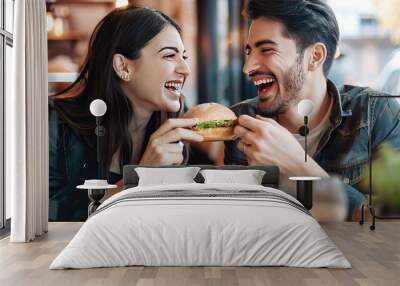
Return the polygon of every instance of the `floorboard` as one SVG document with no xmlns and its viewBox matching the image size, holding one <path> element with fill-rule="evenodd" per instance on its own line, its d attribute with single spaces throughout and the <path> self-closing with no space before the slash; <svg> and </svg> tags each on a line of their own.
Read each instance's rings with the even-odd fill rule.
<svg viewBox="0 0 400 286">
<path fill-rule="evenodd" d="M 348 270 L 336 269 L 314 269 L 279 267 L 131 267 L 76 270 L 48 270 L 49 265 L 58 253 L 64 248 L 80 227 L 82 223 L 50 223 L 48 233 L 31 243 L 9 243 L 9 238 L 0 239 L 0 286 L 33 285 L 69 286 L 74 285 L 125 285 L 148 286 L 178 286 L 182 285 L 205 286 L 223 285 L 232 286 L 294 285 L 312 286 L 317 285 L 340 285 L 383 286 L 400 285 L 398 277 L 400 270 L 400 221 L 378 221 L 376 231 L 370 231 L 368 225 L 361 226 L 354 222 L 332 223 L 322 224 L 323 228 L 342 251 L 352 264 L 353 268 Z"/>
</svg>

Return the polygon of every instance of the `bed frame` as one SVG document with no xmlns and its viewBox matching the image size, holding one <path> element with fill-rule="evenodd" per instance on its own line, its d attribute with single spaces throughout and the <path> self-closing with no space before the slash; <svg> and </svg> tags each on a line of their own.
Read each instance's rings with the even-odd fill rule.
<svg viewBox="0 0 400 286">
<path fill-rule="evenodd" d="M 192 167 L 200 167 L 202 170 L 207 169 L 232 170 L 250 170 L 248 169 L 264 170 L 266 173 L 262 180 L 262 185 L 268 187 L 278 188 L 279 184 L 279 168 L 276 166 L 255 166 L 233 165 L 214 166 L 212 165 L 189 165 Z M 134 165 L 125 165 L 123 168 L 123 177 L 124 189 L 135 187 L 138 185 L 139 178 L 135 170 L 136 167 L 145 167 L 154 168 L 154 166 Z M 203 183 L 204 179 L 200 173 L 195 177 L 195 181 L 199 183 Z M 187 166 L 163 166 L 158 168 L 183 168 Z"/>
</svg>

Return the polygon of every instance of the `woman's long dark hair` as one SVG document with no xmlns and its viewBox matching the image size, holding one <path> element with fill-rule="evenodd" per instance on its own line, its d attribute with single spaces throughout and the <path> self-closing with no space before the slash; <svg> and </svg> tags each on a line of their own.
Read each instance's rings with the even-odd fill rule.
<svg viewBox="0 0 400 286">
<path fill-rule="evenodd" d="M 139 59 L 141 50 L 167 25 L 173 25 L 181 35 L 180 27 L 170 18 L 158 10 L 134 6 L 128 6 L 123 8 L 113 10 L 98 23 L 90 39 L 88 53 L 82 66 L 78 77 L 68 88 L 50 97 L 50 101 L 59 114 L 60 120 L 79 132 L 80 135 L 89 136 L 94 134 L 95 124 L 95 118 L 90 114 L 89 105 L 95 99 L 101 99 L 107 103 L 107 112 L 103 119 L 103 124 L 106 128 L 104 155 L 106 167 L 109 168 L 113 155 L 120 145 L 120 166 L 129 163 L 132 153 L 132 140 L 128 128 L 133 116 L 133 110 L 129 99 L 124 93 L 120 86 L 120 80 L 113 68 L 113 54 L 121 54 L 130 59 Z"/>
</svg>

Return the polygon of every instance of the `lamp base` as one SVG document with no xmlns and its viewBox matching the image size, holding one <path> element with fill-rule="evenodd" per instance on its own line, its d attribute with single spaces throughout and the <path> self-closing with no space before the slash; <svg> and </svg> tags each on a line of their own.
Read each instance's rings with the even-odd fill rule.
<svg viewBox="0 0 400 286">
<path fill-rule="evenodd" d="M 296 193 L 297 195 L 297 200 L 302 203 L 304 207 L 308 210 L 312 209 L 313 203 L 313 181 L 317 180 L 321 180 L 321 178 L 319 177 L 289 177 L 290 180 L 295 181 L 296 181 L 297 185 Z"/>
<path fill-rule="evenodd" d="M 301 202 L 304 206 L 305 208 L 309 210 L 312 208 L 313 204 L 313 194 L 312 181 L 297 181 L 297 200 Z"/>
</svg>

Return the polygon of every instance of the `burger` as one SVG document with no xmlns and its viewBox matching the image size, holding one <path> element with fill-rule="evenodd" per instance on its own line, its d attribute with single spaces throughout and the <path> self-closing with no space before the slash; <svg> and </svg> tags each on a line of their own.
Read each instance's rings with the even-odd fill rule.
<svg viewBox="0 0 400 286">
<path fill-rule="evenodd" d="M 233 140 L 236 138 L 233 131 L 234 127 L 237 123 L 237 118 L 234 112 L 225 106 L 217 103 L 205 103 L 198 105 L 194 106 L 187 111 L 183 116 L 183 118 L 198 118 L 199 122 L 194 126 L 190 129 L 204 137 L 204 141 L 226 141 Z"/>
</svg>

